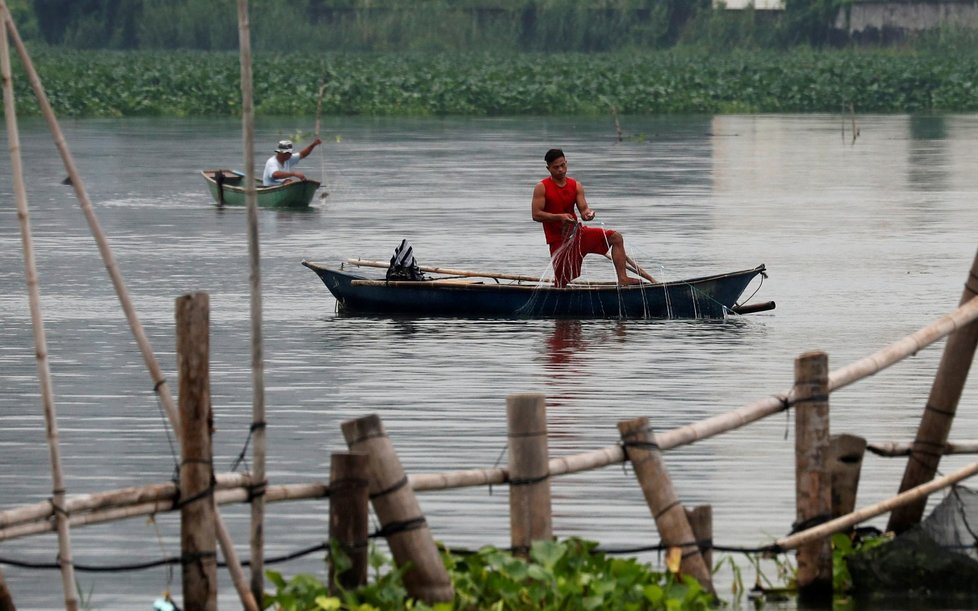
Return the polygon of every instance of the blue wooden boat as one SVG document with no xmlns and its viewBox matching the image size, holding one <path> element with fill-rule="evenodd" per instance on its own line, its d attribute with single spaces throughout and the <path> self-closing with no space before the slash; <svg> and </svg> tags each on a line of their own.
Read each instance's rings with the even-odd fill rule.
<svg viewBox="0 0 978 611">
<path fill-rule="evenodd" d="M 634 285 L 620 287 L 613 283 L 575 283 L 561 289 L 531 277 L 426 267 L 419 268 L 448 276 L 421 280 L 389 280 L 347 271 L 346 264 L 334 267 L 303 260 L 302 264 L 316 273 L 336 299 L 339 311 L 349 314 L 371 314 L 489 318 L 592 318 L 637 319 L 670 318 L 676 319 L 723 318 L 729 313 L 745 313 L 774 309 L 773 301 L 751 305 L 738 304 L 738 300 L 754 278 L 766 276 L 764 264 L 745 270 L 684 280 Z M 386 267 L 383 262 L 348 260 L 353 266 Z"/>
</svg>

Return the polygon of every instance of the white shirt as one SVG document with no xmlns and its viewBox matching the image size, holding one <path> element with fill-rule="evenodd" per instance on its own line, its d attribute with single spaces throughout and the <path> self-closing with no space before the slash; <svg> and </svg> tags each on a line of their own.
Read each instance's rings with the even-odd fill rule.
<svg viewBox="0 0 978 611">
<path fill-rule="evenodd" d="M 272 186 L 284 182 L 284 179 L 273 179 L 273 173 L 280 171 L 290 171 L 303 157 L 298 153 L 293 153 L 291 157 L 283 163 L 279 163 L 276 154 L 269 158 L 266 163 L 263 174 L 262 182 L 264 186 Z"/>
</svg>

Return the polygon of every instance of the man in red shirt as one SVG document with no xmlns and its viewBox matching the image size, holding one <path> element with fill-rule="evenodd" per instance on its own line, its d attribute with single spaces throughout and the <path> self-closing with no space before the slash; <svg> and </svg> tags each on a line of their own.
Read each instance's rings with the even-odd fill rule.
<svg viewBox="0 0 978 611">
<path fill-rule="evenodd" d="M 619 285 L 641 284 L 642 280 L 626 276 L 626 265 L 629 261 L 625 252 L 622 235 L 617 231 L 585 226 L 579 222 L 575 212 L 575 207 L 579 210 L 584 221 L 591 221 L 596 213 L 588 207 L 583 185 L 567 175 L 567 162 L 561 149 L 549 149 L 544 157 L 550 176 L 540 181 L 534 188 L 532 200 L 532 220 L 542 223 L 551 254 L 556 286 L 560 289 L 580 275 L 584 256 L 591 253 L 604 255 L 610 250 Z M 643 273 L 644 278 L 652 282 L 656 282 L 650 275 Z"/>
</svg>

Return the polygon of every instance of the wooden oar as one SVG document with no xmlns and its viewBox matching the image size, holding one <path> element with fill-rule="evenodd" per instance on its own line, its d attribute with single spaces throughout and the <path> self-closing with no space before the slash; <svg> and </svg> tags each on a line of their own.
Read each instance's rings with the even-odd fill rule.
<svg viewBox="0 0 978 611">
<path fill-rule="evenodd" d="M 467 277 L 477 277 L 503 279 L 537 283 L 550 281 L 538 277 L 494 272 L 486 272 L 437 267 L 419 266 L 419 270 L 425 272 Z M 389 262 L 358 259 L 347 259 L 347 263 L 359 266 L 381 268 L 389 268 Z"/>
<path fill-rule="evenodd" d="M 653 284 L 658 284 L 659 282 L 638 265 L 631 258 L 626 255 L 626 268 L 630 271 L 639 275 Z M 611 256 L 607 253 L 602 255 L 609 260 L 613 261 Z"/>
</svg>

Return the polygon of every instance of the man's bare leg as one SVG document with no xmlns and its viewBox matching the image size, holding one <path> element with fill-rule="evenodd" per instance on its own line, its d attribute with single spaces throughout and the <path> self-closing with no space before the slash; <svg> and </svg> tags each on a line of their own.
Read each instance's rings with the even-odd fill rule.
<svg viewBox="0 0 978 611">
<path fill-rule="evenodd" d="M 619 285 L 628 285 L 639 284 L 642 282 L 640 279 L 628 277 L 626 270 L 626 255 L 621 234 L 616 231 L 609 237 L 609 241 L 611 248 L 611 257 L 617 276 L 617 281 Z"/>
</svg>

